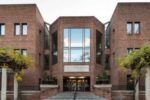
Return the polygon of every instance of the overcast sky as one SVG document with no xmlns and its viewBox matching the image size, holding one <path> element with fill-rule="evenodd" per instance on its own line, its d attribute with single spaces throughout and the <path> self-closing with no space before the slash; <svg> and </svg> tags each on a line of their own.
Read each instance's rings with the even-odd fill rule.
<svg viewBox="0 0 150 100">
<path fill-rule="evenodd" d="M 20 4 L 33 3 L 37 4 L 38 7 L 43 17 L 46 22 L 51 23 L 56 20 L 59 16 L 94 16 L 98 18 L 101 22 L 105 23 L 105 22 L 109 21 L 116 6 L 118 2 L 150 2 L 150 0 L 0 0 L 0 4 Z"/>
</svg>

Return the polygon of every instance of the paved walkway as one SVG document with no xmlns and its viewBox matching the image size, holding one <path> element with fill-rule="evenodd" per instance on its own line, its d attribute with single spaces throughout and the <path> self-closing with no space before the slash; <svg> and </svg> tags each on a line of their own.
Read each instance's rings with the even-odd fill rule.
<svg viewBox="0 0 150 100">
<path fill-rule="evenodd" d="M 75 100 L 108 100 L 103 98 L 101 97 L 99 97 L 93 94 L 94 93 L 86 92 L 77 92 L 77 95 Z M 73 100 L 74 94 L 74 92 L 62 92 L 64 93 L 60 93 L 55 96 L 51 97 L 50 97 L 47 99 L 44 100 Z"/>
</svg>

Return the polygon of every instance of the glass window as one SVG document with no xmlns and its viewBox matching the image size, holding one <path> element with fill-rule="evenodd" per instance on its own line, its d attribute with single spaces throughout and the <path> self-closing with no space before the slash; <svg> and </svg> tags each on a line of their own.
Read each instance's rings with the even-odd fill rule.
<svg viewBox="0 0 150 100">
<path fill-rule="evenodd" d="M 134 90 L 134 80 L 131 75 L 127 75 L 127 90 Z"/>
<path fill-rule="evenodd" d="M 21 54 L 26 56 L 27 54 L 27 49 L 14 49 L 14 51 Z"/>
<path fill-rule="evenodd" d="M 83 34 L 82 29 L 71 29 L 71 47 L 82 47 L 83 45 Z"/>
<path fill-rule="evenodd" d="M 64 29 L 64 47 L 68 47 L 69 45 L 69 29 Z"/>
<path fill-rule="evenodd" d="M 21 35 L 20 30 L 20 24 L 16 23 L 15 24 L 15 35 Z"/>
<path fill-rule="evenodd" d="M 49 49 L 50 45 L 50 37 L 49 26 L 46 22 L 44 25 L 44 47 L 45 49 Z"/>
<path fill-rule="evenodd" d="M 18 49 L 13 50 L 18 53 L 21 53 L 21 51 L 22 50 Z"/>
<path fill-rule="evenodd" d="M 82 49 L 78 48 L 76 49 L 71 49 L 71 62 L 82 62 L 83 57 L 82 52 L 83 54 Z"/>
<path fill-rule="evenodd" d="M 22 49 L 21 52 L 22 55 L 26 56 L 27 54 L 27 50 L 26 49 Z"/>
<path fill-rule="evenodd" d="M 49 68 L 49 55 L 44 55 L 44 70 L 48 70 Z"/>
<path fill-rule="evenodd" d="M 132 34 L 132 22 L 127 22 L 127 34 Z"/>
<path fill-rule="evenodd" d="M 69 60 L 69 49 L 64 49 L 64 62 L 68 62 Z"/>
<path fill-rule="evenodd" d="M 134 50 L 140 50 L 140 48 L 127 48 L 127 53 L 129 54 Z"/>
<path fill-rule="evenodd" d="M 110 69 L 110 56 L 111 55 L 107 54 L 105 56 L 105 69 Z"/>
<path fill-rule="evenodd" d="M 5 25 L 4 24 L 0 24 L 0 36 L 3 35 L 5 35 Z"/>
<path fill-rule="evenodd" d="M 58 43 L 57 45 L 58 40 L 57 36 L 57 32 L 54 32 L 52 35 L 52 62 L 53 66 L 55 64 L 57 64 L 58 58 Z"/>
<path fill-rule="evenodd" d="M 89 62 L 90 60 L 90 48 L 85 48 L 85 51 L 83 55 L 85 62 Z"/>
<path fill-rule="evenodd" d="M 85 29 L 85 47 L 90 47 L 90 29 Z"/>
<path fill-rule="evenodd" d="M 90 29 L 88 28 L 65 28 L 64 31 L 64 62 L 89 62 L 90 60 Z"/>
<path fill-rule="evenodd" d="M 96 61 L 98 64 L 102 64 L 101 63 L 102 57 L 101 59 L 102 55 L 102 35 L 97 29 L 96 34 Z"/>
<path fill-rule="evenodd" d="M 135 34 L 139 34 L 140 32 L 140 23 L 139 22 L 135 22 L 134 25 L 134 32 Z"/>
<path fill-rule="evenodd" d="M 22 25 L 22 35 L 27 35 L 27 25 L 28 24 L 24 23 Z"/>
<path fill-rule="evenodd" d="M 133 48 L 127 48 L 127 53 L 130 54 L 133 50 Z"/>
</svg>

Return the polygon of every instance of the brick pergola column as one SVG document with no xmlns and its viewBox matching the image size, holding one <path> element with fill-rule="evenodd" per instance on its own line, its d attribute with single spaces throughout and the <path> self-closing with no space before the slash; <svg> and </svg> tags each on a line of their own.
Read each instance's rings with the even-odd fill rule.
<svg viewBox="0 0 150 100">
<path fill-rule="evenodd" d="M 3 67 L 2 68 L 2 75 L 1 79 L 2 77 L 1 84 L 1 100 L 6 100 L 7 90 L 7 68 Z"/>
<path fill-rule="evenodd" d="M 18 82 L 15 75 L 14 76 L 14 100 L 18 100 Z"/>
<path fill-rule="evenodd" d="M 147 66 L 146 71 L 148 72 L 146 72 L 145 85 L 145 97 L 146 99 L 144 100 L 150 100 L 150 66 Z"/>
</svg>

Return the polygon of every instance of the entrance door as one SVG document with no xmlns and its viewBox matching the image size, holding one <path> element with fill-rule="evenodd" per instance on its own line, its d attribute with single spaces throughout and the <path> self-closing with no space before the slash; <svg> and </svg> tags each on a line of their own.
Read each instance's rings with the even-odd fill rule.
<svg viewBox="0 0 150 100">
<path fill-rule="evenodd" d="M 90 91 L 90 78 L 88 77 L 64 77 L 64 81 L 63 82 L 64 86 L 62 87 L 64 87 L 64 91 L 75 91 L 73 90 L 82 91 Z"/>
</svg>

